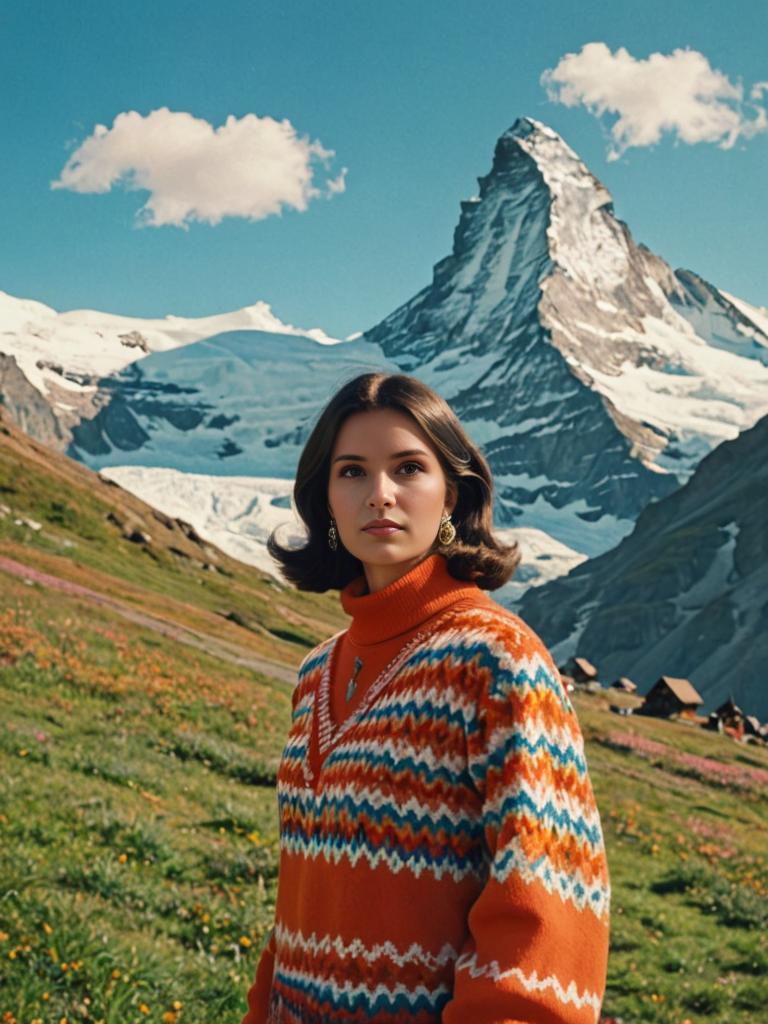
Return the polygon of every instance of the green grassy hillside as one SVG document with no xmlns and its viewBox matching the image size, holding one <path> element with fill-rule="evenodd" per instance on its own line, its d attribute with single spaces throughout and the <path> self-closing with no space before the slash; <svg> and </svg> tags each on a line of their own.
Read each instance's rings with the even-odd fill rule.
<svg viewBox="0 0 768 1024">
<path fill-rule="evenodd" d="M 278 859 L 274 775 L 289 718 L 291 673 L 309 646 L 342 622 L 335 598 L 296 594 L 157 519 L 137 500 L 13 432 L 0 435 L 0 506 L 0 556 L 86 588 L 77 594 L 0 569 L 0 1018 L 6 1024 L 78 1022 L 212 1024 L 238 1020 L 273 907 Z M 604 1015 L 631 1022 L 756 1022 L 768 1004 L 768 754 L 685 725 L 612 715 L 602 694 L 575 697 L 605 830 L 613 885 L 612 950 Z M 139 518 L 152 542 L 130 541 L 116 521 Z"/>
</svg>

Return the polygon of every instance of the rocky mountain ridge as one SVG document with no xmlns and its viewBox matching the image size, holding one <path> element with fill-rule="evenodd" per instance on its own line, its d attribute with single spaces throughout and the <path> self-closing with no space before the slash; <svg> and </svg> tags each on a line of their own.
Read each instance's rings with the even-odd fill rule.
<svg viewBox="0 0 768 1024">
<path fill-rule="evenodd" d="M 768 415 L 732 441 L 724 442 L 704 458 L 683 488 L 642 511 L 633 530 L 617 547 L 570 570 L 567 575 L 526 592 L 516 610 L 539 632 L 559 663 L 577 653 L 598 665 L 602 679 L 628 675 L 645 691 L 663 674 L 690 679 L 704 699 L 707 712 L 732 696 L 750 713 L 768 718 L 768 507 Z"/>
</svg>

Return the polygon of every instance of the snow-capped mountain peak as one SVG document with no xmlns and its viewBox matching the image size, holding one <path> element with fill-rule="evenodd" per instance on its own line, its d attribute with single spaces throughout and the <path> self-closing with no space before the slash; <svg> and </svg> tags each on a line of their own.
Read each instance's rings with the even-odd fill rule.
<svg viewBox="0 0 768 1024">
<path fill-rule="evenodd" d="M 421 376 L 449 398 L 475 439 L 483 444 L 499 486 L 500 518 L 511 525 L 546 525 L 562 543 L 593 552 L 618 538 L 648 501 L 662 497 L 687 479 L 705 453 L 753 423 L 768 407 L 768 334 L 761 316 L 685 272 L 675 273 L 665 261 L 634 240 L 627 226 L 615 216 L 611 194 L 556 132 L 532 118 L 521 118 L 497 140 L 491 171 L 479 180 L 479 195 L 462 203 L 452 254 L 435 264 L 433 282 L 365 335 L 392 360 Z"/>
<path fill-rule="evenodd" d="M 0 291 L 0 351 L 14 358 L 29 382 L 56 406 L 63 407 L 77 395 L 94 390 L 98 379 L 120 371 L 134 361 L 152 353 L 163 352 L 229 331 L 249 330 L 309 337 L 322 344 L 334 344 L 338 341 L 317 328 L 306 330 L 279 321 L 266 302 L 261 301 L 236 311 L 196 318 L 169 315 L 162 318 L 144 318 L 120 315 L 85 309 L 60 312 L 39 302 L 17 298 Z"/>
</svg>

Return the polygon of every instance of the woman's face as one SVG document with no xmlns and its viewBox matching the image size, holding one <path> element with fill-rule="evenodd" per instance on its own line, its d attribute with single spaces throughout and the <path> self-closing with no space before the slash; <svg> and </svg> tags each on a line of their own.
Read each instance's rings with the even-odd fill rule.
<svg viewBox="0 0 768 1024">
<path fill-rule="evenodd" d="M 348 551 L 362 562 L 370 593 L 375 592 L 406 573 L 429 554 L 435 542 L 442 514 L 452 511 L 455 503 L 449 496 L 446 476 L 427 436 L 411 416 L 398 410 L 380 409 L 350 415 L 339 430 L 332 450 L 328 486 L 328 503 L 336 524 L 340 541 Z M 397 528 L 371 529 L 369 523 L 382 519 L 390 520 Z"/>
</svg>

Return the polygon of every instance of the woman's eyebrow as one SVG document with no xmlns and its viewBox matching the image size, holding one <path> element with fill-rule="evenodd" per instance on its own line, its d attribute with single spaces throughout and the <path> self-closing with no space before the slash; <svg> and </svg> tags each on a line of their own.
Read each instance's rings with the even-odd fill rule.
<svg viewBox="0 0 768 1024">
<path fill-rule="evenodd" d="M 420 449 L 410 449 L 391 454 L 388 458 L 393 459 L 417 455 L 427 456 L 428 453 Z M 351 460 L 364 462 L 368 460 L 364 456 L 355 454 L 344 454 L 336 456 L 333 460 L 333 463 L 344 460 Z"/>
</svg>

